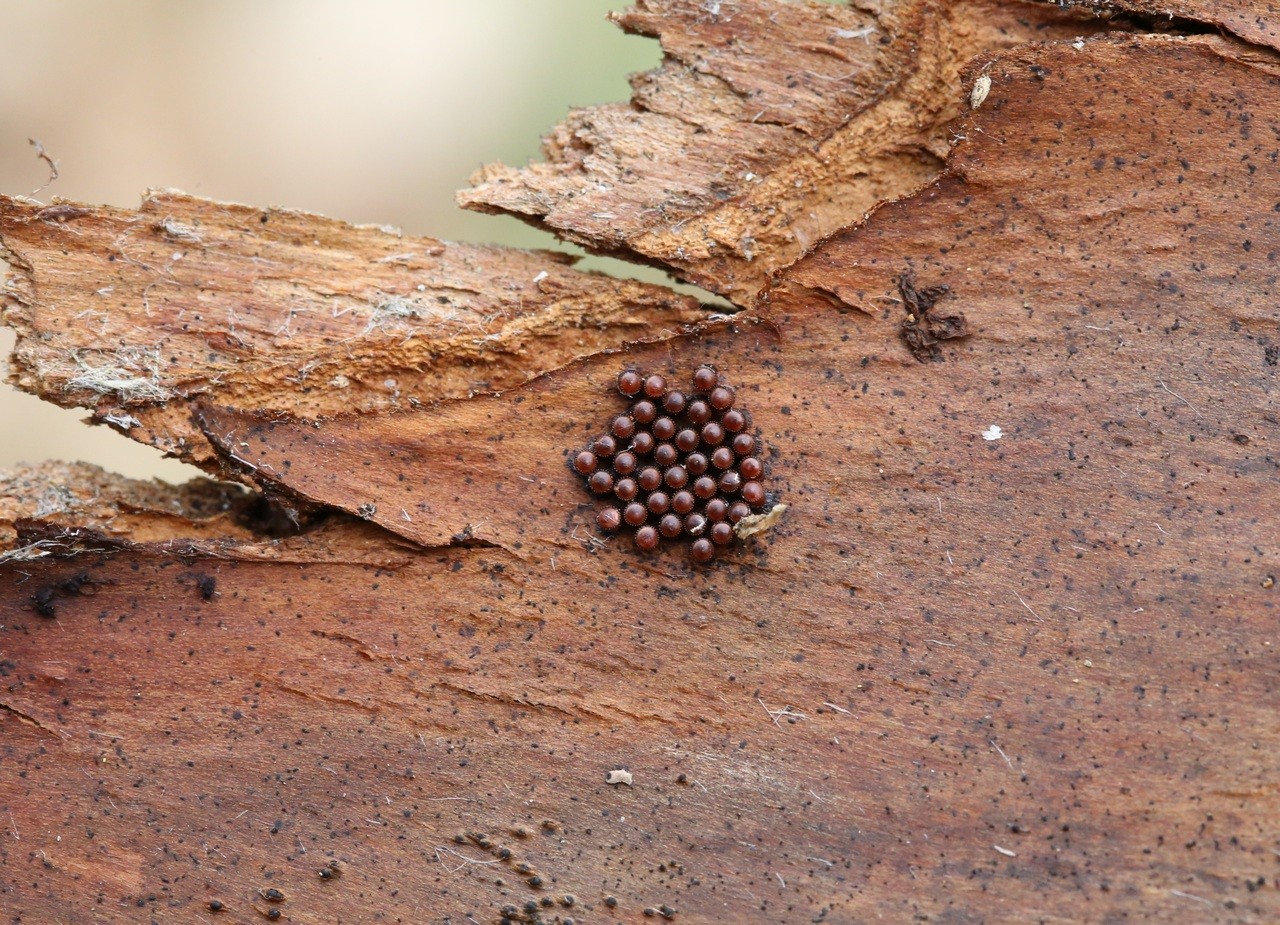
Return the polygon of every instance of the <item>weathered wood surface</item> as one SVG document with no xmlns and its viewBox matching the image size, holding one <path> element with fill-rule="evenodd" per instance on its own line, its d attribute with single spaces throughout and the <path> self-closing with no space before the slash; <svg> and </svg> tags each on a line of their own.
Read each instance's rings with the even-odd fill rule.
<svg viewBox="0 0 1280 925">
<path fill-rule="evenodd" d="M 281 498 L 334 512 L 295 536 L 194 544 L 179 555 L 159 543 L 0 566 L 0 821 L 1 907 L 12 920 L 213 920 L 208 901 L 225 902 L 229 921 L 253 921 L 270 906 L 257 891 L 279 888 L 285 920 L 479 922 L 522 921 L 633 922 L 666 905 L 683 922 L 1273 921 L 1280 913 L 1280 668 L 1276 665 L 1280 320 L 1275 291 L 1280 69 L 1272 54 L 1223 37 L 1116 36 L 1023 45 L 970 64 L 960 99 L 985 75 L 990 92 L 960 124 L 942 177 L 830 239 L 780 275 L 750 312 L 608 354 L 582 355 L 517 388 L 416 409 L 312 416 L 204 391 L 170 404 L 209 461 Z M 592 541 L 591 506 L 563 461 L 617 404 L 607 385 L 624 362 L 684 373 L 705 359 L 729 371 L 771 448 L 768 486 L 791 506 L 780 526 L 703 570 L 673 550 L 652 556 Z M 58 537 L 68 515 L 9 506 L 14 544 Z M 911 331 L 955 332 L 932 356 Z"/>
<path fill-rule="evenodd" d="M 5 320 L 20 334 L 10 377 L 18 386 L 60 404 L 93 408 L 96 418 L 190 463 L 210 467 L 207 445 L 190 420 L 186 403 L 199 397 L 254 409 L 317 416 L 352 410 L 380 411 L 513 386 L 571 359 L 706 317 L 695 300 L 662 288 L 573 270 L 564 255 L 448 243 L 404 236 L 392 229 L 353 225 L 300 212 L 211 202 L 175 192 L 150 193 L 137 211 L 57 203 L 49 207 L 0 198 L 5 255 L 21 272 L 6 292 Z"/>
<path fill-rule="evenodd" d="M 859 8 L 762 0 L 725 4 L 648 0 L 615 17 L 624 30 L 660 38 L 666 58 L 660 69 L 635 77 L 632 103 L 580 109 L 543 142 L 546 161 L 518 169 L 495 164 L 480 171 L 459 200 L 470 209 L 513 214 L 594 251 L 652 263 L 746 306 L 773 273 L 796 259 L 818 240 L 859 218 L 879 201 L 906 195 L 937 177 L 952 140 L 949 124 L 960 113 L 959 70 L 976 55 L 1036 39 L 1071 39 L 1104 28 L 1102 19 L 1041 4 L 987 0 L 917 0 Z"/>
<path fill-rule="evenodd" d="M 1207 26 L 1221 29 L 1254 43 L 1280 50 L 1280 11 L 1274 3 L 1255 0 L 1065 0 L 1063 5 L 1096 12 L 1103 15 L 1118 13 L 1149 17 L 1148 24 L 1157 29 L 1162 23 L 1177 24 L 1185 28 L 1197 29 Z"/>
</svg>

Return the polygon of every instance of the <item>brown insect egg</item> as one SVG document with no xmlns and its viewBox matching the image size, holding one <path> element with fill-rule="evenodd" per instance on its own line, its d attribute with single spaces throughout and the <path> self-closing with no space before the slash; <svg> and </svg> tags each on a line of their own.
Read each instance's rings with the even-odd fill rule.
<svg viewBox="0 0 1280 925">
<path fill-rule="evenodd" d="M 636 431 L 635 423 L 629 415 L 619 415 L 613 421 L 611 425 L 611 431 L 614 436 L 620 439 L 625 439 L 630 438 Z"/>
<path fill-rule="evenodd" d="M 617 382 L 617 387 L 620 393 L 628 397 L 632 397 L 636 395 L 641 391 L 643 384 L 643 379 L 640 374 L 633 370 L 624 370 L 619 376 Z"/>
<path fill-rule="evenodd" d="M 725 470 L 732 466 L 734 461 L 734 453 L 727 447 L 719 447 L 711 454 L 711 463 L 716 469 Z"/>
<path fill-rule="evenodd" d="M 662 473 L 658 468 L 650 466 L 641 469 L 637 476 L 637 481 L 641 489 L 647 492 L 657 489 L 662 483 Z"/>
<path fill-rule="evenodd" d="M 693 560 L 700 564 L 706 564 L 714 559 L 715 552 L 713 542 L 705 538 L 699 538 L 694 541 L 690 548 L 690 555 Z"/>
<path fill-rule="evenodd" d="M 617 377 L 618 392 L 632 400 L 627 413 L 608 413 L 606 432 L 586 449 L 571 453 L 573 468 L 585 478 L 590 492 L 608 499 L 595 515 L 601 532 L 614 532 L 625 526 L 633 528 L 636 547 L 646 551 L 657 549 L 663 539 L 688 538 L 692 562 L 707 563 L 716 558 L 716 547 L 736 543 L 735 524 L 765 506 L 769 496 L 764 485 L 763 447 L 753 434 L 751 412 L 735 406 L 737 394 L 727 378 L 708 362 L 695 367 L 691 390 L 669 389 L 666 376 L 626 368 Z"/>
<path fill-rule="evenodd" d="M 734 395 L 732 390 L 724 386 L 720 386 L 713 389 L 709 394 L 708 401 L 713 409 L 724 411 L 732 407 L 734 400 Z"/>
<path fill-rule="evenodd" d="M 669 417 L 662 417 L 655 420 L 651 429 L 654 437 L 660 441 L 669 441 L 676 433 L 676 423 Z"/>
<path fill-rule="evenodd" d="M 695 400 L 690 402 L 686 410 L 686 414 L 691 423 L 699 427 L 709 421 L 712 413 L 710 407 L 705 401 L 699 400 Z"/>
<path fill-rule="evenodd" d="M 653 402 L 646 400 L 642 400 L 637 402 L 632 406 L 631 415 L 635 422 L 639 424 L 648 424 L 654 421 L 657 415 L 657 410 Z"/>
<path fill-rule="evenodd" d="M 744 502 L 754 508 L 762 505 L 765 499 L 765 491 L 761 483 L 754 481 L 747 481 L 742 485 L 741 492 L 741 496 Z"/>
</svg>

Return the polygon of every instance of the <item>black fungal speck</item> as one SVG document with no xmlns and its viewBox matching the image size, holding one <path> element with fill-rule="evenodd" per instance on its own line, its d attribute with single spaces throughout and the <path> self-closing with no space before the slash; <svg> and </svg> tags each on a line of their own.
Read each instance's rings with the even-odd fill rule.
<svg viewBox="0 0 1280 925">
<path fill-rule="evenodd" d="M 36 590 L 32 595 L 31 599 L 32 607 L 37 615 L 48 618 L 52 618 L 56 616 L 55 596 L 57 591 L 49 585 Z"/>
</svg>

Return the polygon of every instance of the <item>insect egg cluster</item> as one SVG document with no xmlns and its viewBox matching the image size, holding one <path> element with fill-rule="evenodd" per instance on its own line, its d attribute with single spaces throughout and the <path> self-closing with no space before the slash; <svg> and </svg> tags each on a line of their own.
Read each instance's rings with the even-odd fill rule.
<svg viewBox="0 0 1280 925">
<path fill-rule="evenodd" d="M 586 478 L 588 490 L 607 504 L 597 512 L 597 523 L 603 531 L 634 530 L 634 545 L 644 551 L 654 550 L 662 540 L 689 539 L 691 559 L 702 564 L 713 560 L 718 547 L 728 546 L 735 539 L 734 525 L 762 507 L 767 497 L 762 483 L 763 467 L 759 441 L 750 431 L 751 416 L 738 404 L 734 390 L 712 366 L 703 364 L 694 371 L 690 392 L 671 386 L 661 374 L 644 375 L 633 369 L 624 370 L 616 381 L 619 392 L 632 402 L 628 410 L 613 417 L 606 432 L 573 457 L 574 469 Z"/>
</svg>

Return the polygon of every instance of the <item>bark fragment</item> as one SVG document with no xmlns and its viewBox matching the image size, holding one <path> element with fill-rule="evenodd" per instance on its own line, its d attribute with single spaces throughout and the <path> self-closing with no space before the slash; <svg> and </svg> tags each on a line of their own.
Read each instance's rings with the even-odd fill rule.
<svg viewBox="0 0 1280 925">
<path fill-rule="evenodd" d="M 859 221 L 876 203 L 904 196 L 936 177 L 954 140 L 948 124 L 961 113 L 969 93 L 960 80 L 961 69 L 974 57 L 1028 41 L 1085 37 L 1107 27 L 1106 20 L 1032 3 L 918 0 L 853 8 L 827 4 L 752 0 L 712 4 L 683 0 L 647 0 L 614 18 L 624 30 L 660 38 L 666 58 L 658 70 L 635 77 L 632 103 L 577 110 L 543 142 L 546 161 L 523 168 L 489 165 L 459 197 L 466 208 L 514 214 L 591 250 L 659 265 L 742 306 L 750 305 L 773 271 L 788 264 L 828 234 Z"/>
<path fill-rule="evenodd" d="M 366 563 L 388 569 L 408 562 L 408 545 L 377 527 L 340 516 L 320 516 L 304 521 L 238 485 L 197 479 L 176 487 L 158 480 L 134 481 L 86 463 L 49 463 L 0 471 L 0 563 L 25 563 L 45 559 L 55 561 L 137 550 L 168 556 L 285 563 Z"/>
<path fill-rule="evenodd" d="M 1066 5 L 1095 11 L 1103 16 L 1118 13 L 1148 17 L 1153 28 L 1170 25 L 1181 19 L 1184 24 L 1218 27 L 1257 45 L 1280 50 L 1280 17 L 1275 4 L 1266 0 L 1066 0 Z M 1043 2 L 1058 2 L 1058 0 L 1043 0 Z"/>
<path fill-rule="evenodd" d="M 19 387 L 65 406 L 83 406 L 130 436 L 217 473 L 214 457 L 190 418 L 189 402 L 200 396 L 250 409 L 311 417 L 345 411 L 374 412 L 511 387 L 542 371 L 630 339 L 674 330 L 705 315 L 695 301 L 660 287 L 574 271 L 562 255 L 452 244 L 292 211 L 250 208 L 166 192 L 149 194 L 138 211 L 64 203 L 46 207 L 0 197 L 0 252 L 15 270 L 4 292 L 4 316 L 19 334 L 9 378 Z"/>
<path fill-rule="evenodd" d="M 145 482 L 120 477 L 89 464 L 49 463 L 0 472 L 0 560 L 28 560 L 49 555 L 62 556 L 97 546 L 106 550 L 130 543 L 192 542 L 210 538 L 227 541 L 258 541 L 262 530 L 251 512 L 257 501 L 240 487 L 199 480 L 177 487 L 159 481 Z"/>
</svg>

